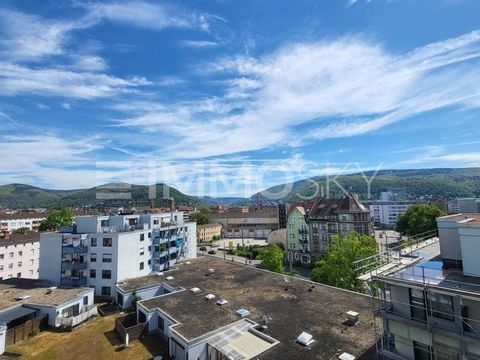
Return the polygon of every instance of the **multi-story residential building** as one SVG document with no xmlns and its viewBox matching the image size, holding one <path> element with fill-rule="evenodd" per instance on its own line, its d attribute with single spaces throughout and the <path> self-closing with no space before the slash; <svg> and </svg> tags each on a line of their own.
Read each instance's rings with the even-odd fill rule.
<svg viewBox="0 0 480 360">
<path fill-rule="evenodd" d="M 410 266 L 395 268 L 373 277 L 381 284 L 382 303 L 377 313 L 384 321 L 382 342 L 379 354 L 388 359 L 424 359 L 467 360 L 480 359 L 480 264 L 478 260 L 480 252 L 480 214 L 460 214 L 437 218 L 439 233 L 441 260 L 421 261 Z"/>
<path fill-rule="evenodd" d="M 7 234 L 6 238 L 0 239 L 0 280 L 12 278 L 22 278 L 37 279 L 38 277 L 39 261 L 39 252 L 40 248 L 39 241 L 40 237 L 39 233 L 28 233 L 26 234 Z"/>
<path fill-rule="evenodd" d="M 370 212 L 369 208 L 360 203 L 356 195 L 351 192 L 343 198 L 337 199 L 331 199 L 320 197 L 313 202 L 292 206 L 289 212 L 287 226 L 287 237 L 289 257 L 293 256 L 293 261 L 297 261 L 304 265 L 312 265 L 317 260 L 323 257 L 328 246 L 331 242 L 334 235 L 355 231 L 361 234 L 365 234 L 370 236 L 374 235 L 373 219 Z"/>
<path fill-rule="evenodd" d="M 214 238 L 220 239 L 222 230 L 222 225 L 219 223 L 209 223 L 211 224 L 197 225 L 197 242 L 199 243 L 213 240 Z"/>
<path fill-rule="evenodd" d="M 449 214 L 468 213 L 480 213 L 480 198 L 460 198 L 448 201 L 447 205 L 447 209 Z"/>
<path fill-rule="evenodd" d="M 287 228 L 287 246 L 289 257 L 289 261 L 299 262 L 306 265 L 310 265 L 310 256 L 309 254 L 311 250 L 310 246 L 309 235 L 308 212 L 310 209 L 306 203 L 305 205 L 297 205 L 291 207 L 288 215 Z"/>
<path fill-rule="evenodd" d="M 46 219 L 47 215 L 46 213 L 21 213 L 17 214 L 4 214 L 0 215 L 0 233 L 10 233 L 16 230 L 21 229 L 26 229 L 30 231 L 38 231 L 41 222 Z"/>
<path fill-rule="evenodd" d="M 394 229 L 398 219 L 402 214 L 406 212 L 408 208 L 414 204 L 413 202 L 401 201 L 376 201 L 369 204 L 370 210 L 374 220 L 375 225 L 388 229 Z"/>
<path fill-rule="evenodd" d="M 181 259 L 192 258 L 196 256 L 196 223 L 185 223 L 181 212 L 154 214 L 135 214 L 108 216 L 85 216 L 75 217 L 75 228 L 57 233 L 42 233 L 40 244 L 41 249 L 40 268 L 40 278 L 45 279 L 62 286 L 88 286 L 95 287 L 95 295 L 112 296 L 115 284 L 123 279 L 147 275 L 153 271 L 161 271 L 167 269 Z"/>
<path fill-rule="evenodd" d="M 117 284 L 116 291 L 119 306 L 125 309 L 131 307 L 134 293 L 143 298 L 135 303 L 137 326 L 146 333 L 153 333 L 170 358 L 180 360 L 273 359 L 277 360 L 314 359 L 376 359 L 375 348 L 376 341 L 370 297 L 292 277 L 261 270 L 250 266 L 237 264 L 211 257 L 204 256 L 191 261 L 178 263 L 173 270 L 140 278 L 128 279 Z M 126 338 L 125 331 L 116 327 L 119 336 Z"/>
</svg>

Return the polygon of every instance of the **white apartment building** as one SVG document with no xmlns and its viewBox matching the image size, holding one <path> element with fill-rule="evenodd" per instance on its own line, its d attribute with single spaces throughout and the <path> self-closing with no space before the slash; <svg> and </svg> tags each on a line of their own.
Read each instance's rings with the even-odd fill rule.
<svg viewBox="0 0 480 360">
<path fill-rule="evenodd" d="M 468 213 L 480 213 L 480 198 L 460 198 L 448 201 L 447 206 L 448 212 L 449 214 Z"/>
<path fill-rule="evenodd" d="M 152 214 L 135 214 L 108 216 L 80 216 L 75 218 L 75 225 L 72 232 L 46 233 L 41 235 L 40 244 L 41 249 L 40 268 L 40 278 L 45 279 L 62 286 L 90 286 L 95 288 L 95 294 L 103 296 L 114 296 L 115 284 L 124 279 L 148 275 L 150 272 L 166 270 L 182 259 L 188 259 L 196 257 L 196 223 L 184 222 L 183 213 L 179 212 Z"/>
<path fill-rule="evenodd" d="M 395 228 L 398 219 L 402 214 L 406 212 L 409 207 L 414 204 L 410 202 L 384 201 L 378 201 L 380 202 L 375 202 L 369 205 L 372 216 L 376 225 L 391 229 Z"/>
<path fill-rule="evenodd" d="M 47 215 L 46 213 L 26 213 L 22 214 L 0 214 L 0 232 L 9 233 L 16 230 L 20 229 L 25 228 L 31 231 L 37 231 L 39 227 L 41 222 L 46 219 Z"/>
<path fill-rule="evenodd" d="M 19 278 L 38 279 L 39 259 L 39 253 L 40 249 L 38 232 L 31 234 L 12 234 L 4 239 L 0 239 L 0 280 L 12 278 Z"/>
</svg>

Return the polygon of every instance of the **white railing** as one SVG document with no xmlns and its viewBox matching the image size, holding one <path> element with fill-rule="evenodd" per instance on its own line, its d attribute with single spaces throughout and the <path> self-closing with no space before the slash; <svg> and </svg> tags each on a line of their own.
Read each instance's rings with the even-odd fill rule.
<svg viewBox="0 0 480 360">
<path fill-rule="evenodd" d="M 93 305 L 86 308 L 86 310 L 79 314 L 80 315 L 69 317 L 63 318 L 59 318 L 59 320 L 60 326 L 65 327 L 73 327 L 85 321 L 89 318 L 98 314 L 98 311 L 97 306 Z"/>
</svg>

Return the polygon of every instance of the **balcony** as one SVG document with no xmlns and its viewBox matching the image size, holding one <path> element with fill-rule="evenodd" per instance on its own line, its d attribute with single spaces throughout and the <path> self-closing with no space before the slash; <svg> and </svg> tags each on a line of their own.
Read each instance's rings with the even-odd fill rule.
<svg viewBox="0 0 480 360">
<path fill-rule="evenodd" d="M 93 316 L 96 316 L 98 313 L 97 306 L 93 305 L 89 305 L 91 306 L 84 306 L 81 313 L 76 316 L 69 317 L 63 318 L 59 318 L 59 326 L 62 327 L 72 328 L 88 319 Z"/>
<path fill-rule="evenodd" d="M 308 229 L 304 229 L 300 228 L 298 231 L 298 233 L 303 235 L 308 234 Z"/>
<path fill-rule="evenodd" d="M 68 246 L 63 246 L 62 250 L 62 254 L 86 254 L 88 251 L 88 247 L 86 246 L 80 246 L 66 245 Z"/>
<path fill-rule="evenodd" d="M 85 277 L 78 278 L 70 277 L 66 277 L 61 279 L 61 286 L 72 287 L 76 287 L 85 286 L 87 283 L 87 278 Z"/>
<path fill-rule="evenodd" d="M 63 261 L 62 264 L 62 270 L 83 270 L 87 269 L 88 265 L 88 263 L 87 262 L 71 261 Z"/>
<path fill-rule="evenodd" d="M 154 237 L 153 240 L 153 244 L 156 245 L 168 243 L 169 239 L 166 237 Z"/>
</svg>

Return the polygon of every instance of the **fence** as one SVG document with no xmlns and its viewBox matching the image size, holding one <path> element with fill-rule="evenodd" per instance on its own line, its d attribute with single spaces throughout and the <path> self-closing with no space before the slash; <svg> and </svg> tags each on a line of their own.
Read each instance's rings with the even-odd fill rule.
<svg viewBox="0 0 480 360">
<path fill-rule="evenodd" d="M 65 327 L 72 328 L 85 321 L 91 317 L 97 315 L 98 313 L 97 307 L 94 305 L 92 306 L 86 307 L 85 311 L 76 316 L 69 317 L 65 318 L 59 318 L 60 326 Z"/>
<path fill-rule="evenodd" d="M 8 329 L 6 333 L 6 346 L 13 345 L 23 340 L 32 334 L 41 330 L 43 330 L 47 327 L 48 323 L 48 318 L 47 314 L 42 316 L 28 320 L 24 323 L 14 328 Z"/>
<path fill-rule="evenodd" d="M 115 320 L 115 330 L 121 339 L 124 344 L 126 339 L 127 333 L 129 337 L 129 342 L 140 338 L 142 334 L 147 328 L 147 323 L 136 324 L 136 314 L 135 313 L 124 316 L 125 317 L 120 317 Z"/>
</svg>

